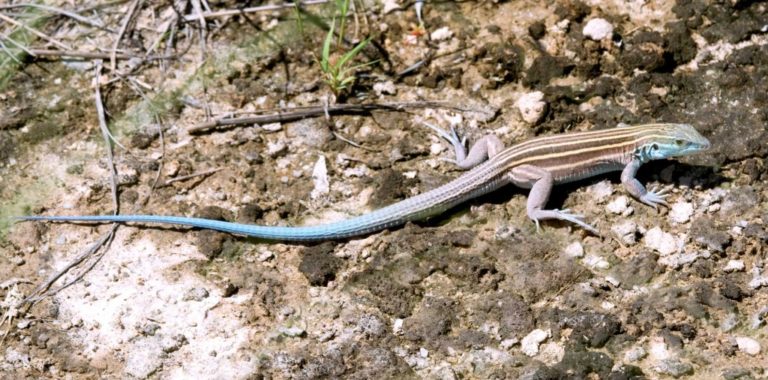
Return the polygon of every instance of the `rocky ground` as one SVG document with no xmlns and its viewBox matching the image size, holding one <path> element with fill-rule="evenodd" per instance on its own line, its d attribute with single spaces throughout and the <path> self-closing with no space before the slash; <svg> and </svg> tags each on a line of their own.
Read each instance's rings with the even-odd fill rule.
<svg viewBox="0 0 768 380">
<path fill-rule="evenodd" d="M 86 9 L 86 1 L 51 1 L 46 4 L 76 12 L 97 25 L 39 8 L 2 7 L 1 14 L 39 30 L 48 40 L 9 23 L 1 24 L 0 111 L 0 372 L 3 378 L 413 378 L 636 379 L 641 378 L 768 379 L 768 3 L 744 1 L 518 1 L 426 2 L 420 28 L 413 3 L 356 1 L 347 20 L 346 38 L 353 44 L 370 35 L 372 39 L 354 62 L 375 62 L 359 68 L 352 88 L 334 95 L 321 73 L 322 46 L 336 6 L 329 4 L 200 19 L 193 0 L 173 2 L 116 2 Z M 431 189 L 461 174 L 447 161 L 453 153 L 423 122 L 456 129 L 471 141 L 491 132 L 510 145 L 537 136 L 654 122 L 683 122 L 693 125 L 714 144 L 711 152 L 677 161 L 653 162 L 640 169 L 641 182 L 670 189 L 670 207 L 656 211 L 628 197 L 615 174 L 557 187 L 548 205 L 580 213 L 602 233 L 597 237 L 566 223 L 546 222 L 540 234 L 525 214 L 526 191 L 510 187 L 470 202 L 433 219 L 354 239 L 310 244 L 273 243 L 216 232 L 150 225 L 113 226 L 12 222 L 10 216 L 30 214 L 104 214 L 113 212 L 109 161 L 99 124 L 99 98 L 114 142 L 118 202 L 121 212 L 195 216 L 266 225 L 312 225 L 352 217 Z M 197 128 L 211 118 L 292 112 L 301 106 L 445 101 L 440 106 L 324 115 L 293 121 Z M 8 39 L 30 48 L 98 52 L 102 60 L 26 54 Z M 69 271 L 64 268 L 104 238 L 107 244 Z M 57 272 L 65 274 L 46 291 L 37 288 Z M 214 10 L 238 8 L 234 1 L 210 2 Z M 109 57 L 117 39 L 119 52 L 136 58 Z"/>
</svg>

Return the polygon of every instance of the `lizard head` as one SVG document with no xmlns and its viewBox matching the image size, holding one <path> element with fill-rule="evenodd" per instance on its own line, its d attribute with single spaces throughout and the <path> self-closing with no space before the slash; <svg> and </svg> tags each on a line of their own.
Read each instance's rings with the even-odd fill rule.
<svg viewBox="0 0 768 380">
<path fill-rule="evenodd" d="M 639 150 L 639 154 L 646 160 L 656 160 L 689 155 L 698 153 L 709 149 L 712 146 L 708 139 L 703 136 L 689 124 L 659 124 L 657 129 L 654 128 L 649 134 L 647 139 L 642 145 Z"/>
</svg>

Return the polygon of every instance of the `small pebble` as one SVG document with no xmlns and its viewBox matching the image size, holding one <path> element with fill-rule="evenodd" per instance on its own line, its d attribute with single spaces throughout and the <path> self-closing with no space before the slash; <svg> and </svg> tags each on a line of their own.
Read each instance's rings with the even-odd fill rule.
<svg viewBox="0 0 768 380">
<path fill-rule="evenodd" d="M 676 378 L 686 375 L 693 374 L 693 365 L 683 362 L 678 359 L 667 359 L 658 362 L 653 366 L 654 370 L 659 373 L 669 375 Z"/>
<path fill-rule="evenodd" d="M 609 181 L 601 181 L 593 185 L 589 189 L 593 196 L 596 203 L 600 203 L 604 202 L 612 195 L 614 191 L 613 187 Z"/>
<path fill-rule="evenodd" d="M 396 87 L 392 81 L 386 81 L 384 82 L 378 82 L 374 83 L 373 88 L 374 92 L 379 96 L 386 95 L 393 95 L 397 93 Z"/>
<path fill-rule="evenodd" d="M 627 351 L 624 356 L 624 361 L 627 362 L 635 362 L 641 360 L 647 356 L 647 352 L 646 351 L 643 347 L 637 346 Z"/>
<path fill-rule="evenodd" d="M 761 347 L 758 341 L 748 337 L 736 337 L 735 339 L 739 350 L 749 355 L 754 356 L 758 355 L 761 351 Z"/>
<path fill-rule="evenodd" d="M 446 40 L 450 39 L 453 35 L 453 32 L 447 27 L 442 27 L 432 32 L 430 36 L 432 41 L 439 41 Z"/>
<path fill-rule="evenodd" d="M 310 199 L 317 199 L 329 193 L 330 189 L 327 166 L 325 157 L 322 155 L 320 155 L 313 168 L 312 176 L 314 187 L 310 193 Z"/>
<path fill-rule="evenodd" d="M 732 313 L 729 313 L 725 318 L 720 324 L 720 329 L 724 332 L 728 332 L 732 330 L 739 325 L 739 317 Z"/>
<path fill-rule="evenodd" d="M 505 339 L 500 342 L 500 347 L 503 349 L 507 350 L 519 342 L 519 340 L 514 338 L 507 338 L 509 339 Z"/>
<path fill-rule="evenodd" d="M 291 337 L 300 337 L 304 335 L 305 334 L 305 330 L 299 327 L 295 326 L 290 326 L 292 327 L 281 327 L 277 330 L 281 333 L 280 334 Z"/>
<path fill-rule="evenodd" d="M 384 0 L 383 3 L 383 14 L 387 14 L 396 10 L 401 9 L 401 7 L 397 0 Z"/>
<path fill-rule="evenodd" d="M 584 256 L 584 249 L 581 243 L 579 242 L 573 242 L 566 247 L 564 251 L 565 255 L 572 258 L 579 258 Z"/>
<path fill-rule="evenodd" d="M 287 152 L 287 144 L 283 141 L 279 141 L 275 142 L 267 142 L 267 149 L 266 153 L 270 158 L 275 158 Z"/>
<path fill-rule="evenodd" d="M 726 272 L 731 272 L 742 271 L 745 269 L 745 265 L 743 260 L 729 260 L 723 270 Z"/>
<path fill-rule="evenodd" d="M 606 206 L 606 210 L 611 213 L 616 214 L 622 214 L 628 210 L 629 206 L 629 200 L 627 196 L 622 195 L 610 202 Z"/>
<path fill-rule="evenodd" d="M 598 269 L 609 269 L 611 264 L 602 257 L 590 254 L 585 257 L 582 262 L 589 268 Z"/>
<path fill-rule="evenodd" d="M 399 318 L 394 320 L 393 325 L 393 334 L 398 335 L 402 335 L 403 333 L 403 328 L 404 320 Z"/>
<path fill-rule="evenodd" d="M 615 235 L 619 237 L 622 242 L 626 244 L 631 245 L 635 244 L 637 239 L 636 238 L 638 226 L 634 221 L 630 220 L 625 220 L 612 226 L 611 230 Z"/>
<path fill-rule="evenodd" d="M 582 32 L 584 36 L 593 40 L 598 41 L 608 37 L 612 35 L 614 29 L 612 24 L 606 20 L 601 18 L 596 18 L 587 22 Z"/>
<path fill-rule="evenodd" d="M 547 330 L 535 329 L 525 337 L 521 340 L 521 348 L 522 352 L 528 356 L 532 356 L 536 355 L 539 351 L 539 344 L 544 341 L 551 336 L 551 331 Z"/>
<path fill-rule="evenodd" d="M 547 104 L 544 100 L 544 92 L 536 91 L 524 95 L 519 98 L 516 104 L 521 115 L 524 121 L 530 124 L 534 124 L 540 120 L 546 112 Z"/>
<path fill-rule="evenodd" d="M 644 237 L 644 243 L 646 247 L 656 250 L 663 256 L 665 256 L 677 252 L 679 244 L 676 238 L 671 234 L 662 231 L 660 227 L 657 226 L 647 231 Z"/>
<path fill-rule="evenodd" d="M 747 285 L 752 289 L 757 289 L 763 286 L 768 286 L 768 276 L 763 276 L 760 271 L 759 267 L 755 266 L 749 271 L 752 273 L 753 277 Z"/>
<path fill-rule="evenodd" d="M 276 132 L 282 130 L 282 124 L 280 123 L 268 123 L 270 124 L 261 125 L 261 127 L 264 131 L 269 132 Z"/>
<path fill-rule="evenodd" d="M 700 257 L 707 257 L 710 255 L 706 253 L 702 254 L 696 253 L 678 253 L 676 254 L 672 254 L 665 256 L 660 257 L 658 261 L 659 264 L 675 269 L 679 268 L 686 264 L 692 263 L 693 262 Z"/>
<path fill-rule="evenodd" d="M 209 292 L 205 288 L 199 287 L 194 287 L 196 288 L 189 289 L 184 295 L 182 299 L 184 301 L 201 301 L 209 296 Z"/>
<path fill-rule="evenodd" d="M 679 224 L 688 222 L 693 214 L 694 207 L 692 203 L 688 202 L 677 202 L 673 204 L 672 203 L 669 215 L 672 221 Z"/>
</svg>

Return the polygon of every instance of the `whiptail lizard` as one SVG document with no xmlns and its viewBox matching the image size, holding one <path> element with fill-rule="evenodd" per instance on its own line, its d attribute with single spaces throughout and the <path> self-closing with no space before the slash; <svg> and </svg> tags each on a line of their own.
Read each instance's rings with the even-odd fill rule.
<svg viewBox="0 0 768 380">
<path fill-rule="evenodd" d="M 481 138 L 467 153 L 463 143 L 453 130 L 449 133 L 433 126 L 428 126 L 454 145 L 456 156 L 455 163 L 467 172 L 442 186 L 364 215 L 337 222 L 316 226 L 286 227 L 253 225 L 187 217 L 152 215 L 56 216 L 25 216 L 18 219 L 25 220 L 76 222 L 133 222 L 183 225 L 279 241 L 313 241 L 339 239 L 368 234 L 439 214 L 461 203 L 509 184 L 531 189 L 527 202 L 527 214 L 539 227 L 539 220 L 556 219 L 572 222 L 597 235 L 597 230 L 583 221 L 583 216 L 572 213 L 568 210 L 545 209 L 553 185 L 569 182 L 612 171 L 622 170 L 621 181 L 629 193 L 640 201 L 655 208 L 666 204 L 664 191 L 647 190 L 635 177 L 639 167 L 648 161 L 694 154 L 708 149 L 711 143 L 688 124 L 648 124 L 636 126 L 621 126 L 617 128 L 540 137 L 506 148 L 496 136 L 491 135 Z"/>
</svg>

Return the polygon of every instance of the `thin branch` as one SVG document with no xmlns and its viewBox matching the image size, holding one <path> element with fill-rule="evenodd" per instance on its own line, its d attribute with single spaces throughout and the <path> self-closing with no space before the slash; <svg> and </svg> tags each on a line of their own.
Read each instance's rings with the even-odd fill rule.
<svg viewBox="0 0 768 380">
<path fill-rule="evenodd" d="M 215 18 L 231 16 L 249 13 L 253 13 L 291 8 L 298 6 L 302 6 L 324 4 L 328 2 L 328 0 L 309 0 L 296 3 L 289 3 L 269 5 L 239 9 L 224 10 L 213 12 L 204 12 L 200 15 L 196 13 L 184 16 L 185 21 L 194 21 L 201 17 L 204 18 Z"/>
<path fill-rule="evenodd" d="M 30 3 L 18 3 L 20 4 L 4 5 L 0 5 L 0 9 L 9 9 L 23 7 L 28 7 L 40 9 L 46 11 L 68 17 L 74 20 L 87 25 L 113 33 L 116 32 L 115 31 L 97 22 L 91 20 L 75 12 L 66 10 L 64 9 L 46 5 Z"/>
<path fill-rule="evenodd" d="M 134 14 L 141 0 L 134 0 L 124 18 L 121 27 L 115 40 L 111 51 L 110 64 L 110 68 L 113 73 L 116 69 L 116 60 L 117 50 L 120 42 L 126 30 L 128 25 Z"/>
<path fill-rule="evenodd" d="M 67 51 L 61 50 L 39 49 L 30 49 L 26 51 L 31 55 L 35 56 L 56 57 L 67 57 L 93 59 L 110 59 L 113 57 L 112 53 L 108 53 L 68 50 Z M 122 60 L 139 58 L 137 59 L 156 60 L 168 60 L 178 58 L 177 56 L 154 55 L 144 56 L 121 53 L 114 54 L 114 58 Z"/>
<path fill-rule="evenodd" d="M 103 235 L 93 244 L 63 268 L 52 275 L 44 283 L 39 286 L 27 297 L 22 301 L 22 305 L 30 307 L 35 303 L 47 297 L 57 293 L 82 279 L 100 260 L 106 252 L 105 249 L 99 256 L 94 256 L 100 249 L 108 247 L 114 239 L 115 232 L 120 224 L 114 223 L 109 231 Z M 110 181 L 115 215 L 119 210 L 119 204 L 117 196 L 117 175 L 114 163 L 110 137 L 107 127 L 104 109 L 101 97 L 99 80 L 102 70 L 102 61 L 97 61 L 94 74 L 95 76 L 94 83 L 95 101 L 99 123 L 106 146 L 107 156 L 109 161 L 110 173 Z M 50 287 L 64 275 L 73 269 L 87 261 L 89 258 L 91 260 L 86 267 L 65 284 L 50 291 Z"/>
<path fill-rule="evenodd" d="M 111 175 L 111 189 L 114 206 L 114 210 L 113 214 L 117 215 L 119 212 L 119 205 L 117 191 L 117 176 L 111 144 L 114 139 L 108 128 L 106 120 L 106 112 L 105 112 L 101 96 L 100 87 L 100 80 L 102 68 L 102 61 L 97 61 L 95 70 L 94 97 L 100 129 L 106 145 L 107 156 L 109 163 L 109 167 Z"/>
<path fill-rule="evenodd" d="M 63 49 L 68 50 L 72 49 L 66 45 L 47 35 L 31 27 L 30 27 L 23 23 L 17 21 L 12 18 L 0 13 L 0 20 L 4 20 L 10 23 L 21 27 L 27 30 L 37 36 Z"/>
<path fill-rule="evenodd" d="M 223 169 L 221 168 L 210 169 L 205 171 L 178 177 L 165 181 L 157 186 L 158 188 L 162 187 L 166 187 L 175 182 L 182 181 L 193 178 L 203 176 L 207 176 Z"/>
<path fill-rule="evenodd" d="M 195 13 L 195 19 L 199 21 L 200 27 L 200 38 L 201 62 L 205 61 L 206 51 L 206 25 L 205 18 L 203 15 L 203 11 L 199 0 L 190 0 Z"/>
<path fill-rule="evenodd" d="M 364 113 L 378 110 L 387 111 L 402 111 L 406 109 L 423 108 L 442 108 L 453 109 L 459 111 L 468 111 L 489 114 L 493 111 L 485 110 L 473 109 L 442 102 L 424 101 L 419 102 L 392 103 L 376 104 L 340 104 L 329 106 L 302 107 L 299 109 L 290 109 L 273 114 L 233 118 L 220 118 L 198 124 L 188 129 L 189 134 L 202 133 L 214 129 L 223 129 L 232 128 L 239 125 L 256 124 L 264 124 L 278 122 L 287 122 L 312 117 L 324 116 L 326 113 L 331 114 L 356 113 Z"/>
</svg>

